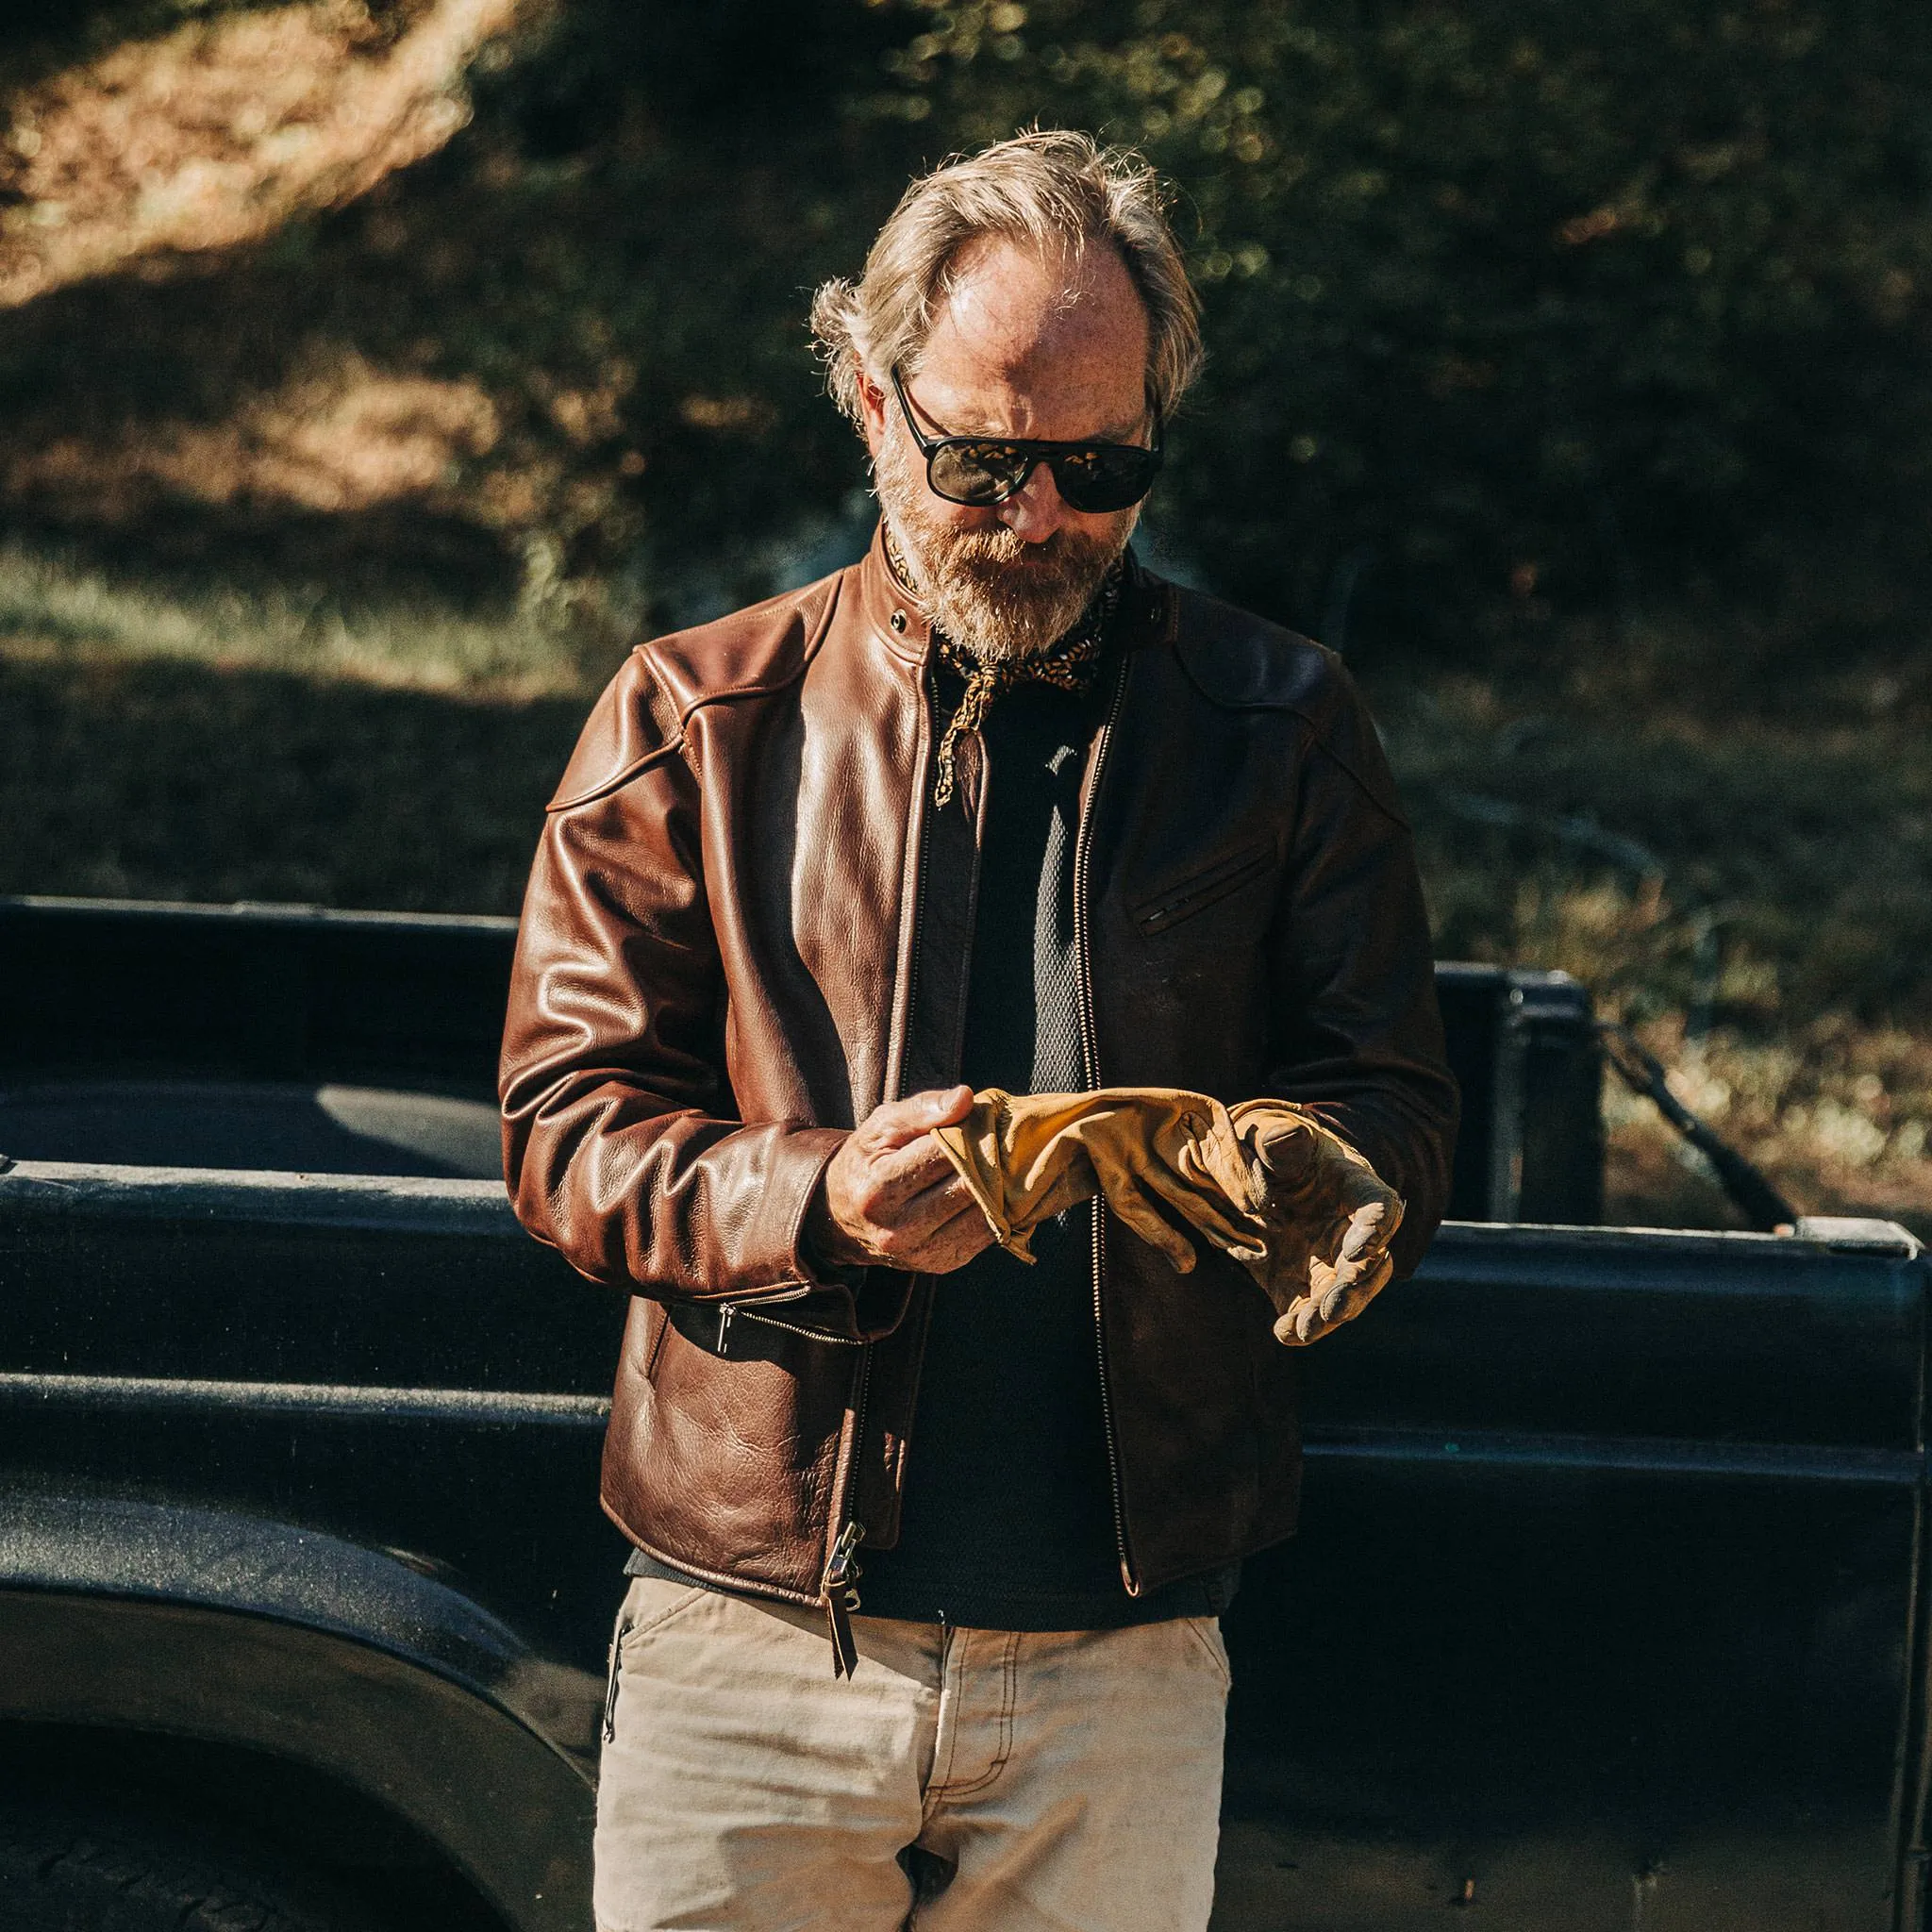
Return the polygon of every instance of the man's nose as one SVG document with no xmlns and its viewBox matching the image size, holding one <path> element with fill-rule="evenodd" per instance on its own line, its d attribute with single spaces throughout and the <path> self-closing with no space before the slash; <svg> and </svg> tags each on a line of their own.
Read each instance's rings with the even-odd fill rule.
<svg viewBox="0 0 1932 1932">
<path fill-rule="evenodd" d="M 1001 523 L 1028 543 L 1043 542 L 1067 521 L 1069 511 L 1058 492 L 1050 465 L 1043 461 L 1037 463 L 1021 490 L 997 506 L 996 513 Z"/>
</svg>

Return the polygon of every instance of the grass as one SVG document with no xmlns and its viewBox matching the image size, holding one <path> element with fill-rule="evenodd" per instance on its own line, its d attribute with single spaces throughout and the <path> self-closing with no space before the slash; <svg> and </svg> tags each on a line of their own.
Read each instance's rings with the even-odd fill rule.
<svg viewBox="0 0 1932 1932">
<path fill-rule="evenodd" d="M 1932 736 L 1924 698 L 1869 668 L 1773 681 L 1711 701 L 1711 678 L 1667 679 L 1618 660 L 1607 634 L 1489 677 L 1382 675 L 1371 690 L 1416 825 L 1441 954 L 1562 968 L 1592 986 L 1600 1011 L 1629 1023 L 1671 1066 L 1678 1095 L 1757 1162 L 1807 1212 L 1880 1213 L 1932 1236 Z M 1738 1224 L 1705 1167 L 1641 1103 L 1612 1083 L 1606 1091 L 1611 1218 L 1685 1225 Z M 1680 662 L 1711 649 L 1711 639 L 1682 612 L 1674 621 Z"/>
<path fill-rule="evenodd" d="M 1811 694 L 1808 714 L 1709 717 L 1529 672 L 1490 680 L 1384 669 L 1367 681 L 1414 819 L 1441 954 L 1566 968 L 1593 986 L 1601 1009 L 1630 1022 L 1675 1069 L 1680 1092 L 1810 1211 L 1881 1212 L 1932 1235 L 1932 736 L 1916 703 L 1874 708 L 1862 688 Z M 113 574 L 15 541 L 0 558 L 0 890 L 514 913 L 541 809 L 615 649 L 609 612 L 562 608 L 533 594 L 466 612 L 424 598 L 350 608 L 290 588 L 186 587 Z M 1724 1198 L 1643 1105 L 1608 1087 L 1610 1215 L 1635 1224 L 1730 1225 Z"/>
<path fill-rule="evenodd" d="M 0 639 L 16 663 L 108 658 L 127 663 L 168 661 L 216 670 L 280 671 L 318 682 L 477 694 L 507 700 L 578 691 L 587 682 L 586 653 L 615 661 L 605 638 L 547 592 L 541 570 L 528 573 L 523 597 L 478 615 L 429 598 L 346 603 L 321 585 L 168 583 L 149 574 L 121 573 L 15 539 L 0 542 Z"/>
<path fill-rule="evenodd" d="M 224 900 L 266 899 L 397 909 L 515 911 L 541 814 L 580 724 L 591 685 L 612 654 L 565 613 L 510 604 L 491 614 L 408 602 L 345 608 L 299 590 L 231 586 L 186 591 L 127 579 L 14 542 L 0 554 L 0 891 Z"/>
</svg>

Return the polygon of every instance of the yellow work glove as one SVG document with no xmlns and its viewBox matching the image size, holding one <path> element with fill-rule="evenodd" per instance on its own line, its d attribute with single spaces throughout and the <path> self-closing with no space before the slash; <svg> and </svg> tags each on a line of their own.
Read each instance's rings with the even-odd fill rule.
<svg viewBox="0 0 1932 1932">
<path fill-rule="evenodd" d="M 1080 1094 L 1012 1095 L 995 1088 L 980 1091 L 963 1122 L 932 1130 L 976 1201 L 999 1244 L 1030 1263 L 1030 1232 L 1041 1223 L 1099 1193 L 1124 1223 L 1186 1274 L 1195 1266 L 1194 1249 L 1157 1202 L 1244 1265 L 1275 1307 L 1274 1336 L 1288 1346 L 1309 1343 L 1361 1311 L 1391 1276 L 1388 1245 L 1402 1219 L 1403 1204 L 1358 1152 L 1303 1109 L 1280 1101 L 1252 1101 L 1229 1110 L 1208 1096 L 1178 1090 L 1138 1087 Z"/>
<path fill-rule="evenodd" d="M 1262 1257 L 1261 1224 L 1250 1208 L 1251 1175 L 1225 1108 L 1210 1098 L 1176 1089 L 1107 1089 L 1084 1094 L 1013 1095 L 996 1088 L 982 1091 L 963 1122 L 931 1130 L 968 1186 L 1000 1245 L 1030 1263 L 1030 1231 L 1077 1203 L 1100 1194 L 1124 1223 L 1186 1274 L 1196 1264 L 1193 1247 L 1154 1204 L 1160 1203 L 1240 1260 Z"/>
<path fill-rule="evenodd" d="M 1265 1231 L 1263 1258 L 1246 1264 L 1277 1310 L 1274 1335 L 1289 1345 L 1308 1344 L 1361 1312 L 1390 1280 L 1393 1263 L 1387 1250 L 1404 1216 L 1404 1202 L 1359 1152 L 1304 1109 L 1287 1103 L 1260 1100 L 1239 1103 L 1230 1117 L 1257 1181 L 1258 1207 Z"/>
</svg>

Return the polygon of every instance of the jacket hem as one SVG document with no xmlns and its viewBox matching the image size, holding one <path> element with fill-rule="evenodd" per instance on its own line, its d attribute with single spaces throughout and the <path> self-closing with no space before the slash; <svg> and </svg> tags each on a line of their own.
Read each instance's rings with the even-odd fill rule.
<svg viewBox="0 0 1932 1932">
<path fill-rule="evenodd" d="M 713 1586 L 752 1595 L 761 1595 L 812 1608 L 825 1607 L 824 1592 L 808 1592 L 762 1578 L 750 1578 L 709 1567 L 658 1548 L 628 1524 L 607 1492 L 600 1493 L 600 1507 L 606 1515 L 634 1547 L 658 1563 Z"/>
</svg>

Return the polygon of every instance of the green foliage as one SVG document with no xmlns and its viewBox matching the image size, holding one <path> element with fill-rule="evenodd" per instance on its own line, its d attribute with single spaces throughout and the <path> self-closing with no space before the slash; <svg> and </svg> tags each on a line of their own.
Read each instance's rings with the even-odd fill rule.
<svg viewBox="0 0 1932 1932">
<path fill-rule="evenodd" d="M 1911 570 L 1924 561 L 1924 498 L 1932 395 L 1923 365 L 1932 237 L 1932 25 L 1907 0 L 1639 0 L 1603 8 L 1536 0 L 893 0 L 910 31 L 861 113 L 929 131 L 937 148 L 968 147 L 1033 122 L 1086 126 L 1143 148 L 1180 185 L 1214 358 L 1168 489 L 1181 538 L 1207 574 L 1249 601 L 1317 622 L 1339 558 L 1367 557 L 1405 623 L 1459 641 L 1474 604 L 1514 584 L 1589 602 L 1712 568 L 1761 585 L 1800 532 Z"/>
<path fill-rule="evenodd" d="M 461 509 L 399 503 L 342 532 L 340 564 L 314 525 L 296 545 L 332 574 L 414 548 L 440 579 L 562 581 L 632 623 L 681 621 L 834 559 L 864 511 L 859 453 L 822 395 L 803 320 L 811 286 L 854 269 L 908 174 L 1033 121 L 1086 126 L 1143 147 L 1180 187 L 1179 215 L 1206 298 L 1211 359 L 1150 513 L 1162 550 L 1235 597 L 1372 657 L 1378 642 L 1493 659 L 1491 615 L 1663 606 L 1698 588 L 1767 615 L 1746 654 L 1758 683 L 1827 638 L 1834 657 L 1866 641 L 1898 654 L 1932 574 L 1924 505 L 1932 426 L 1924 291 L 1932 274 L 1932 17 L 1898 0 L 1655 0 L 1593 9 L 1543 0 L 568 0 L 490 51 L 473 79 L 475 120 L 440 158 L 192 281 L 68 290 L 0 323 L 0 440 L 28 445 L 191 411 L 205 420 L 333 358 L 476 386 L 502 433 L 460 472 Z M 182 506 L 209 556 L 261 557 L 264 515 Z M 194 17 L 192 0 L 156 0 L 126 20 Z M 56 521 L 84 539 L 85 509 Z"/>
</svg>

